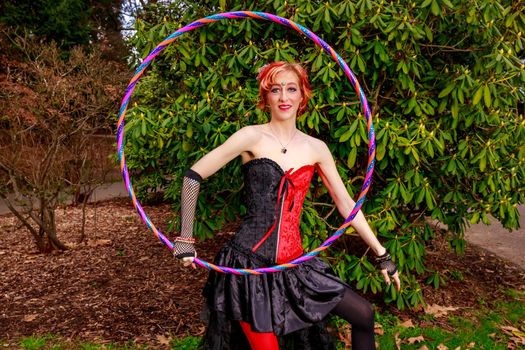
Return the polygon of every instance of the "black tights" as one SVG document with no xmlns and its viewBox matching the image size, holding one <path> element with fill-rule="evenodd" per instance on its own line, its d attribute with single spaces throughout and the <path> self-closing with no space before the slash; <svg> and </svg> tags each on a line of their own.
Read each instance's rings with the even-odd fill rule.
<svg viewBox="0 0 525 350">
<path fill-rule="evenodd" d="M 349 288 L 346 288 L 343 298 L 332 311 L 333 314 L 344 319 L 352 325 L 352 350 L 375 350 L 374 327 L 374 311 L 372 305 L 365 299 L 360 296 Z M 276 336 L 272 332 L 264 333 L 253 332 L 249 324 L 241 321 L 241 326 L 251 346 L 251 350 L 279 350 Z"/>
<path fill-rule="evenodd" d="M 349 288 L 347 287 L 343 298 L 332 311 L 333 314 L 344 319 L 352 325 L 351 336 L 352 334 L 352 350 L 375 350 L 374 325 L 374 312 L 373 307 L 367 300 L 360 296 Z"/>
</svg>

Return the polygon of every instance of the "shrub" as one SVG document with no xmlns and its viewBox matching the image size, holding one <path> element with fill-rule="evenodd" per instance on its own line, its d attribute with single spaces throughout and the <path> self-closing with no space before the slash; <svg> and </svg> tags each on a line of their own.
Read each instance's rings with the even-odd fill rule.
<svg viewBox="0 0 525 350">
<path fill-rule="evenodd" d="M 251 10 L 268 12 L 292 19 L 316 32 L 339 52 L 359 78 L 368 97 L 377 131 L 377 163 L 373 186 L 363 209 L 373 227 L 399 263 L 404 282 L 401 295 L 389 286 L 385 297 L 400 307 L 421 303 L 423 299 L 416 275 L 429 276 L 424 263 L 426 242 L 436 235 L 428 219 L 447 225 L 451 243 L 458 253 L 463 250 L 465 227 L 480 221 L 488 224 L 490 214 L 509 229 L 518 227 L 517 205 L 524 202 L 525 118 L 517 113 L 517 100 L 523 100 L 524 65 L 517 55 L 523 51 L 525 28 L 525 3 L 501 0 L 453 0 L 397 1 L 369 0 L 347 1 L 267 1 L 256 6 L 237 0 L 179 1 L 169 6 L 151 5 L 136 21 L 136 33 L 130 42 L 136 49 L 135 65 L 169 34 L 194 20 L 220 11 Z M 181 172 L 244 125 L 267 121 L 267 116 L 256 108 L 257 94 L 256 74 L 259 67 L 272 60 L 291 60 L 303 62 L 309 70 L 314 92 L 308 111 L 299 121 L 301 130 L 327 141 L 336 159 L 339 171 L 351 195 L 358 195 L 366 162 L 366 123 L 353 90 L 343 73 L 332 60 L 311 42 L 291 30 L 270 22 L 249 19 L 221 21 L 188 33 L 158 56 L 138 85 L 134 107 L 127 113 L 127 161 L 140 194 L 159 191 L 178 208 Z M 236 161 L 207 181 L 199 199 L 197 236 L 209 237 L 225 223 L 244 211 L 239 201 L 240 181 L 240 162 Z M 341 222 L 323 185 L 316 178 L 305 205 L 302 228 L 305 245 L 308 249 L 321 243 Z M 366 252 L 357 256 L 346 249 L 350 237 L 346 237 L 328 254 L 339 274 L 365 291 L 379 292 L 385 289 Z"/>
<path fill-rule="evenodd" d="M 110 135 L 112 131 L 112 113 L 116 114 L 117 94 L 122 85 L 122 66 L 102 59 L 98 50 L 91 53 L 77 47 L 68 52 L 68 59 L 63 59 L 61 51 L 55 43 L 43 44 L 35 37 L 18 36 L 12 29 L 1 26 L 0 31 L 0 86 L 0 197 L 31 235 L 39 251 L 44 252 L 66 248 L 57 235 L 55 220 L 55 210 L 60 203 L 64 203 L 67 195 L 72 195 L 76 203 L 83 202 L 84 210 L 87 199 L 96 187 L 105 182 L 108 175 L 114 168 L 114 164 L 100 142 L 100 136 Z M 84 236 L 85 216 L 82 217 L 81 240 Z"/>
</svg>

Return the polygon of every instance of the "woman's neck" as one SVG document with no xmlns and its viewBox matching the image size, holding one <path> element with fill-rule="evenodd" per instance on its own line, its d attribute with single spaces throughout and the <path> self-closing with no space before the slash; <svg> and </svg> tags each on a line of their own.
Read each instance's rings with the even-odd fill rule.
<svg viewBox="0 0 525 350">
<path fill-rule="evenodd" d="M 298 131 L 295 124 L 295 120 L 281 122 L 277 123 L 273 120 L 268 123 L 269 131 L 280 145 L 281 147 L 281 153 L 286 154 L 288 150 L 288 146 L 290 146 Z"/>
<path fill-rule="evenodd" d="M 275 135 L 276 136 L 284 140 L 285 139 L 289 139 L 297 130 L 295 119 L 290 119 L 288 120 L 279 121 L 275 120 L 271 120 L 268 124 L 272 131 Z"/>
</svg>

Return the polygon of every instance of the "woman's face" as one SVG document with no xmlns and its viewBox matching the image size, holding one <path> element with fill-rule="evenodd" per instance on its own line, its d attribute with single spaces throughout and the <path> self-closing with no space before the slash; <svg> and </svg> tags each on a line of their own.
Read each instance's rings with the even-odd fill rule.
<svg viewBox="0 0 525 350">
<path fill-rule="evenodd" d="M 279 73 L 275 76 L 274 82 L 271 86 L 267 94 L 267 100 L 269 104 L 272 118 L 276 118 L 280 120 L 285 120 L 296 117 L 302 98 L 302 94 L 298 76 L 292 71 L 285 70 Z"/>
</svg>

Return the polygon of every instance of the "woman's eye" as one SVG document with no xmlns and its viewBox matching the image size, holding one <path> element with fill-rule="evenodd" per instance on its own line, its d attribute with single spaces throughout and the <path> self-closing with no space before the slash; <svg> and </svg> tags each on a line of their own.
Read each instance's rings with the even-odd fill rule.
<svg viewBox="0 0 525 350">
<path fill-rule="evenodd" d="M 296 92 L 297 90 L 297 88 L 293 87 L 291 87 L 287 90 L 290 92 Z"/>
<path fill-rule="evenodd" d="M 280 90 L 277 88 L 272 88 L 270 91 L 270 92 L 276 94 L 274 93 L 279 93 Z"/>
</svg>

